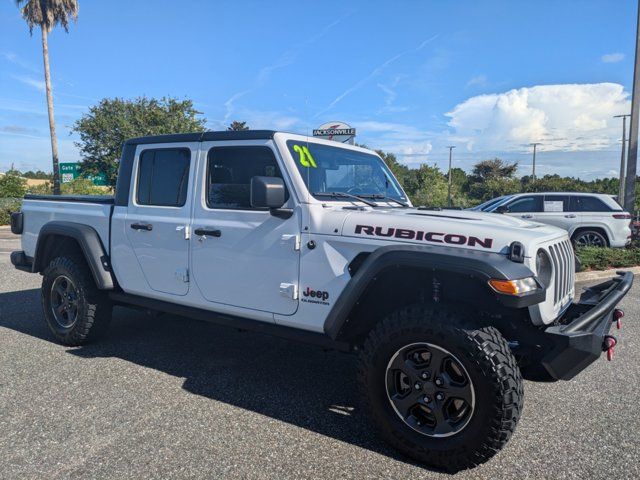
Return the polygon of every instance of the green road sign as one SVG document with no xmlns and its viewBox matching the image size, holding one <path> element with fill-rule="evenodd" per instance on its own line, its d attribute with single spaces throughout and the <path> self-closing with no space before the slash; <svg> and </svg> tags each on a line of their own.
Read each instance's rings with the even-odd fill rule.
<svg viewBox="0 0 640 480">
<path fill-rule="evenodd" d="M 59 165 L 60 169 L 61 183 L 69 183 L 75 179 L 80 177 L 80 165 L 77 163 L 60 163 Z M 100 173 L 96 175 L 88 175 L 85 177 L 92 181 L 95 185 L 102 186 L 107 186 L 107 181 L 105 173 Z"/>
</svg>

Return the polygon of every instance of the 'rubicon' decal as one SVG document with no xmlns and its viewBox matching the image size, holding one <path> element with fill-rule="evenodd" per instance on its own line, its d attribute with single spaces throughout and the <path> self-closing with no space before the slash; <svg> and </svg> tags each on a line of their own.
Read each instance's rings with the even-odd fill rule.
<svg viewBox="0 0 640 480">
<path fill-rule="evenodd" d="M 355 234 L 392 238 L 423 241 L 434 243 L 443 243 L 455 245 L 466 245 L 474 247 L 478 246 L 489 249 L 493 246 L 493 238 L 486 238 L 482 239 L 474 236 L 467 236 L 459 234 L 444 233 L 438 232 L 427 232 L 401 228 L 390 228 L 365 225 L 356 225 L 355 230 Z"/>
</svg>

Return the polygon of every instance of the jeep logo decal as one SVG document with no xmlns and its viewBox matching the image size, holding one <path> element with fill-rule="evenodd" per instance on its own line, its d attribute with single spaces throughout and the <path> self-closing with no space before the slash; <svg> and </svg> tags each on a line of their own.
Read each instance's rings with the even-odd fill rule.
<svg viewBox="0 0 640 480">
<path fill-rule="evenodd" d="M 302 293 L 304 297 L 301 299 L 303 302 L 320 304 L 325 305 L 329 305 L 328 298 L 329 300 L 329 292 L 325 291 L 318 290 L 314 290 L 308 287 Z"/>
<path fill-rule="evenodd" d="M 479 246 L 485 248 L 491 248 L 493 243 L 493 238 L 486 238 L 482 239 L 474 236 L 468 236 L 457 234 L 434 232 L 415 231 L 410 229 L 377 227 L 366 225 L 356 225 L 355 230 L 355 234 L 361 234 L 382 237 L 424 241 L 434 243 L 443 243 L 457 245 Z"/>
</svg>

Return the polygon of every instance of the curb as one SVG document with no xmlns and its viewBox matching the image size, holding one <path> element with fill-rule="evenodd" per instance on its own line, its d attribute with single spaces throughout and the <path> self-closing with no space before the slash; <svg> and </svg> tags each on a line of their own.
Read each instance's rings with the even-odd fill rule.
<svg viewBox="0 0 640 480">
<path fill-rule="evenodd" d="M 594 271 L 580 272 L 576 273 L 575 278 L 575 282 L 582 282 L 594 280 L 599 280 L 613 278 L 617 276 L 616 272 L 621 271 L 630 271 L 635 274 L 640 274 L 640 267 L 629 267 L 627 268 L 617 268 L 600 271 Z"/>
</svg>

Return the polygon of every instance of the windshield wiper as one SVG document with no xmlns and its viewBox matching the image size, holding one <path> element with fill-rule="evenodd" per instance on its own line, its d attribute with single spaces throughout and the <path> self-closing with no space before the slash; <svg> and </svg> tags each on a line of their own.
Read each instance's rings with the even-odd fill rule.
<svg viewBox="0 0 640 480">
<path fill-rule="evenodd" d="M 362 202 L 372 207 L 377 207 L 378 205 L 376 202 L 369 200 L 357 195 L 341 192 L 313 192 L 312 195 L 317 196 L 321 196 L 339 198 L 351 198 Z"/>
<path fill-rule="evenodd" d="M 374 194 L 370 195 L 363 196 L 363 197 L 382 200 L 391 201 L 396 203 L 400 205 L 404 208 L 409 208 L 409 206 L 407 203 L 393 197 L 382 194 Z"/>
</svg>

